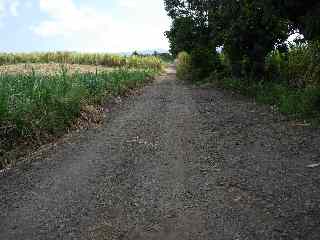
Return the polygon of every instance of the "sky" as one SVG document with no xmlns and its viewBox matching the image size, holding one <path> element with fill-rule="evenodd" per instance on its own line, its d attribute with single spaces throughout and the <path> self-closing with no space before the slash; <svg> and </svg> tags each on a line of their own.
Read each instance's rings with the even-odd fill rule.
<svg viewBox="0 0 320 240">
<path fill-rule="evenodd" d="M 170 28 L 170 20 L 165 13 L 163 0 L 0 0 L 0 52 L 22 52 L 45 51 L 70 51 L 93 52 L 129 52 L 135 50 L 142 50 L 159 48 L 167 50 L 169 45 L 167 40 L 164 36 L 164 32 Z"/>
</svg>

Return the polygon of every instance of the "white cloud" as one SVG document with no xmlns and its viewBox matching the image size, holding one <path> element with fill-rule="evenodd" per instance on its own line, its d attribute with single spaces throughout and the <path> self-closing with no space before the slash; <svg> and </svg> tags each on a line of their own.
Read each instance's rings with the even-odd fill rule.
<svg viewBox="0 0 320 240">
<path fill-rule="evenodd" d="M 118 9 L 114 10 L 113 18 L 107 8 L 102 11 L 86 6 L 76 5 L 73 0 L 39 0 L 40 10 L 48 15 L 47 19 L 31 27 L 32 31 L 39 36 L 46 38 L 59 38 L 65 40 L 67 50 L 88 51 L 109 51 L 113 52 L 144 49 L 151 48 L 167 48 L 167 41 L 162 34 L 169 26 L 169 21 L 165 14 L 159 14 L 159 6 L 163 9 L 162 0 L 136 0 L 134 5 L 132 0 L 118 2 Z"/>
<path fill-rule="evenodd" d="M 20 2 L 18 2 L 17 0 L 15 1 L 11 1 L 9 5 L 9 9 L 12 16 L 18 16 L 18 7 L 20 6 Z"/>
<path fill-rule="evenodd" d="M 5 1 L 4 0 L 0 0 L 0 16 L 4 14 L 5 12 Z"/>
<path fill-rule="evenodd" d="M 18 0 L 0 0 L 0 28 L 2 28 L 3 27 L 5 18 L 11 16 L 17 17 L 18 16 L 18 12 L 19 2 Z"/>
<path fill-rule="evenodd" d="M 20 2 L 17 0 L 0 0 L 0 19 L 9 16 L 18 16 L 18 9 L 20 5 Z"/>
<path fill-rule="evenodd" d="M 35 32 L 39 35 L 44 37 L 61 36 L 70 36 L 76 34 L 86 35 L 89 33 L 97 33 L 99 29 L 101 31 L 107 27 L 111 20 L 106 16 L 100 15 L 92 9 L 86 8 L 77 8 L 74 4 L 72 0 L 40 0 L 40 6 L 41 10 L 45 12 L 49 15 L 50 19 L 42 22 L 37 26 L 33 28 Z"/>
</svg>

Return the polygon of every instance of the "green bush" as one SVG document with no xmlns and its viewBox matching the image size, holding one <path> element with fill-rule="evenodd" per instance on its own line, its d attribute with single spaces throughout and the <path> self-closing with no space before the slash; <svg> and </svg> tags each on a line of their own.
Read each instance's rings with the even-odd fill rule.
<svg viewBox="0 0 320 240">
<path fill-rule="evenodd" d="M 238 92 L 247 96 L 254 97 L 257 102 L 265 104 L 276 105 L 279 111 L 293 117 L 298 118 L 311 117 L 309 118 L 319 117 L 320 113 L 320 87 L 310 86 L 303 88 L 293 88 L 284 83 L 280 83 L 267 81 L 256 82 L 248 81 L 244 81 L 243 79 L 226 78 L 216 81 L 217 85 L 224 88 L 238 91 Z"/>
<path fill-rule="evenodd" d="M 216 73 L 221 72 L 222 68 L 221 62 L 219 56 L 215 51 L 211 51 L 210 48 L 199 47 L 195 49 L 189 54 L 186 52 L 182 52 L 178 54 L 178 58 L 177 73 L 178 78 L 186 80 L 191 80 L 195 82 L 204 80 L 212 75 L 214 71 Z"/>
<path fill-rule="evenodd" d="M 275 79 L 279 81 L 287 84 L 292 87 L 297 88 L 304 88 L 308 86 L 319 86 L 320 82 L 320 42 L 311 42 L 309 43 L 292 45 L 287 53 L 281 53 L 277 50 L 270 53 L 266 59 L 266 73 L 267 71 L 266 79 L 274 81 Z"/>
<path fill-rule="evenodd" d="M 279 96 L 279 102 L 278 106 L 280 111 L 288 114 L 299 117 L 314 117 L 319 115 L 320 105 L 320 88 L 308 87 L 304 89 L 294 90 L 288 90 L 280 95 Z"/>
<path fill-rule="evenodd" d="M 178 54 L 177 63 L 177 77 L 182 80 L 186 80 L 190 79 L 191 70 L 191 56 L 186 52 L 182 52 Z"/>
<path fill-rule="evenodd" d="M 210 48 L 206 47 L 198 47 L 194 49 L 193 49 L 191 53 L 191 70 L 192 80 L 195 81 L 203 80 L 209 77 L 213 71 L 218 70 L 220 70 L 220 62 L 218 54 Z"/>
</svg>

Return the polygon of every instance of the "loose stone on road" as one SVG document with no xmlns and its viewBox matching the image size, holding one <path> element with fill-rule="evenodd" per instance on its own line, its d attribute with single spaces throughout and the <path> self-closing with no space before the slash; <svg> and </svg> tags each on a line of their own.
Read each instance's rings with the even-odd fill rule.
<svg viewBox="0 0 320 240">
<path fill-rule="evenodd" d="M 309 167 L 319 163 L 320 143 L 320 131 L 316 127 L 295 125 L 278 114 L 272 113 L 268 107 L 258 105 L 244 97 L 217 89 L 193 86 L 176 80 L 175 71 L 172 66 L 166 73 L 144 88 L 141 94 L 129 97 L 109 113 L 104 125 L 99 129 L 76 133 L 48 153 L 46 158 L 22 165 L 0 176 L 0 239 L 8 240 L 31 239 L 129 239 L 194 240 L 198 239 L 225 240 L 320 239 L 320 167 Z"/>
</svg>

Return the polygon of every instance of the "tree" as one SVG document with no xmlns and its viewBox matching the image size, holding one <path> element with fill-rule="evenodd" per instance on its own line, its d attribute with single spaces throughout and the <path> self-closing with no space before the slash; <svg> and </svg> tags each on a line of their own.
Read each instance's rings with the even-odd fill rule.
<svg viewBox="0 0 320 240">
<path fill-rule="evenodd" d="M 165 34 L 169 41 L 170 45 L 170 51 L 172 55 L 177 56 L 179 52 L 185 51 L 190 52 L 194 48 L 195 44 L 197 41 L 197 33 L 195 27 L 191 18 L 189 17 L 179 17 L 174 20 L 171 27 L 170 31 L 167 31 Z"/>
<path fill-rule="evenodd" d="M 202 1 L 196 0 L 165 0 L 165 4 L 168 14 L 173 20 L 173 22 L 170 31 L 166 32 L 166 35 L 169 40 L 171 52 L 175 57 L 180 52 L 185 51 L 191 54 L 193 74 L 194 73 L 194 78 L 198 78 L 198 76 L 207 77 L 216 66 L 218 57 L 216 51 L 217 44 L 214 37 L 212 37 L 209 22 L 210 10 L 210 6 L 214 2 L 203 0 Z"/>
<path fill-rule="evenodd" d="M 196 53 L 196 49 L 204 53 L 209 51 L 203 49 L 213 49 L 209 52 L 215 52 L 216 46 L 223 46 L 227 57 L 231 65 L 233 76 L 238 77 L 250 76 L 259 80 L 264 74 L 266 56 L 277 46 L 283 45 L 289 34 L 298 29 L 310 40 L 319 39 L 320 35 L 320 3 L 316 0 L 165 0 L 165 6 L 169 16 L 173 19 L 173 24 L 171 29 L 167 34 L 171 46 L 171 50 L 175 55 L 182 50 L 189 52 L 193 52 L 199 59 L 200 54 Z"/>
<path fill-rule="evenodd" d="M 230 60 L 234 76 L 240 77 L 242 73 L 248 74 L 251 73 L 258 78 L 263 76 L 265 56 L 271 51 L 275 44 L 286 39 L 288 30 L 288 25 L 278 17 L 273 15 L 272 5 L 267 5 L 261 0 L 256 1 L 252 0 L 193 0 L 165 0 L 166 8 L 170 17 L 173 18 L 174 24 L 181 18 L 188 18 L 193 27 L 192 31 L 196 30 L 196 42 L 193 37 L 184 42 L 188 42 L 186 51 L 192 51 L 195 47 L 203 48 L 203 46 L 209 47 L 214 51 L 217 46 L 223 45 Z M 173 47 L 179 45 L 183 39 L 175 38 L 171 36 L 170 42 Z M 172 36 L 178 36 L 174 32 Z M 181 49 L 177 48 L 175 52 Z"/>
<path fill-rule="evenodd" d="M 273 49 L 276 44 L 279 44 L 287 39 L 288 35 L 288 23 L 285 21 L 274 15 L 275 10 L 271 5 L 267 5 L 263 0 L 240 0 L 236 1 L 231 0 L 222 2 L 219 20 L 224 24 L 223 33 L 223 44 L 230 59 L 234 75 L 237 77 L 244 73 L 260 80 L 264 73 L 264 68 L 265 58 L 269 52 Z"/>
<path fill-rule="evenodd" d="M 300 32 L 304 35 L 306 39 L 311 40 L 315 40 L 315 39 L 319 40 L 320 34 L 320 2 L 317 0 L 285 0 L 287 1 L 281 0 L 282 1 L 276 0 L 266 0 L 271 4 L 277 9 L 278 9 L 278 13 L 281 18 L 287 19 L 291 22 L 291 26 L 293 30 L 299 29 Z"/>
<path fill-rule="evenodd" d="M 139 53 L 135 50 L 132 54 L 132 56 L 139 56 Z"/>
</svg>

